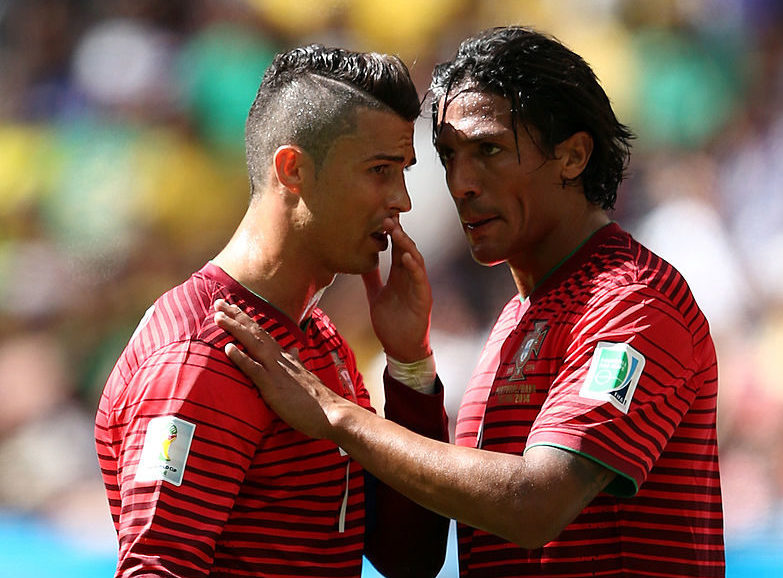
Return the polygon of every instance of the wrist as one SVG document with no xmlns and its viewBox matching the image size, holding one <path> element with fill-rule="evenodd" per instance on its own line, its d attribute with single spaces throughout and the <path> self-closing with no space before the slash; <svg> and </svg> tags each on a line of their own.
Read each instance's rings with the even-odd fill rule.
<svg viewBox="0 0 783 578">
<path fill-rule="evenodd" d="M 400 361 L 387 354 L 387 367 L 389 376 L 403 384 L 422 393 L 432 393 L 434 390 L 434 384 L 436 376 L 436 366 L 433 353 L 431 353 L 422 359 L 408 363 Z"/>
<path fill-rule="evenodd" d="M 382 343 L 383 350 L 387 358 L 392 358 L 399 363 L 408 364 L 417 363 L 433 355 L 433 351 L 430 347 L 428 342 L 411 348 L 410 342 L 405 345 L 411 349 L 405 349 L 392 347 L 388 347 L 386 344 Z"/>
<path fill-rule="evenodd" d="M 350 454 L 360 448 L 367 433 L 373 432 L 373 427 L 369 424 L 375 419 L 381 419 L 376 413 L 345 399 L 345 403 L 340 403 L 331 408 L 328 415 L 328 433 L 325 437 L 336 444 L 342 452 Z"/>
<path fill-rule="evenodd" d="M 346 436 L 350 437 L 351 425 L 355 419 L 354 412 L 361 407 L 354 403 L 341 399 L 336 403 L 332 404 L 325 413 L 327 423 L 323 437 L 336 443 L 342 447 L 342 444 L 345 440 Z"/>
</svg>

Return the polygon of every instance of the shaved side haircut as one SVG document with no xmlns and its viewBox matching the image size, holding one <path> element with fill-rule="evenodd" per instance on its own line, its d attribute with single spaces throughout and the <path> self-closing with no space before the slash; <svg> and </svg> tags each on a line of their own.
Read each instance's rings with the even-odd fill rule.
<svg viewBox="0 0 783 578">
<path fill-rule="evenodd" d="M 249 113 L 246 125 L 246 155 L 251 187 L 251 198 L 264 186 L 271 155 L 282 145 L 291 144 L 299 146 L 312 156 L 317 170 L 322 163 L 330 147 L 339 136 L 352 133 L 356 127 L 356 109 L 361 107 L 392 112 L 410 122 L 419 116 L 421 102 L 406 65 L 396 56 L 373 53 L 352 52 L 337 48 L 328 48 L 318 45 L 310 45 L 279 54 L 266 71 Z"/>
</svg>

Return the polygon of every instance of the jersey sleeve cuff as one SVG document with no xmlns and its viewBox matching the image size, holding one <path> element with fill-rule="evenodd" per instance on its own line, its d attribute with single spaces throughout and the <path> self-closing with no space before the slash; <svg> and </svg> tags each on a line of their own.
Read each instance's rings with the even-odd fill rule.
<svg viewBox="0 0 783 578">
<path fill-rule="evenodd" d="M 598 463 L 617 474 L 616 478 L 605 488 L 605 492 L 615 496 L 624 498 L 633 497 L 638 491 L 640 486 L 646 478 L 647 472 L 637 464 L 622 460 L 604 448 L 588 439 L 574 434 L 558 431 L 555 435 L 551 431 L 548 436 L 543 432 L 537 432 L 529 437 L 526 446 L 526 450 L 533 446 L 542 445 L 555 447 L 578 454 Z"/>
<path fill-rule="evenodd" d="M 386 356 L 388 372 L 393 379 L 405 385 L 422 393 L 430 394 L 435 391 L 436 366 L 433 353 L 428 356 L 421 360 L 409 363 L 401 362 L 388 355 Z"/>
<path fill-rule="evenodd" d="M 415 432 L 430 438 L 445 441 L 449 441 L 448 426 L 448 420 L 444 407 L 444 390 L 440 380 L 436 375 L 433 385 L 434 391 L 430 394 L 423 393 L 411 388 L 390 376 L 388 367 L 384 374 L 384 387 L 385 399 L 384 413 L 387 418 Z"/>
</svg>

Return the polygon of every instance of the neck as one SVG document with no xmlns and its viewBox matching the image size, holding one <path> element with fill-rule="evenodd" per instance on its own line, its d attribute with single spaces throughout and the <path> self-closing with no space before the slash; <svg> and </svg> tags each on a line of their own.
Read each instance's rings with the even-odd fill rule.
<svg viewBox="0 0 783 578">
<path fill-rule="evenodd" d="M 523 298 L 527 297 L 553 273 L 597 231 L 611 221 L 608 216 L 603 210 L 597 209 L 586 214 L 585 218 L 576 223 L 565 221 L 542 240 L 537 248 L 526 252 L 525 258 L 508 263 L 513 278 L 518 291 Z"/>
<path fill-rule="evenodd" d="M 250 209 L 227 245 L 212 261 L 216 265 L 241 284 L 264 299 L 298 323 L 309 313 L 323 290 L 333 279 L 317 279 L 308 271 L 308 267 L 297 258 L 294 249 L 294 243 L 288 240 L 287 231 L 282 230 L 279 223 L 274 227 L 265 226 L 263 215 Z"/>
</svg>

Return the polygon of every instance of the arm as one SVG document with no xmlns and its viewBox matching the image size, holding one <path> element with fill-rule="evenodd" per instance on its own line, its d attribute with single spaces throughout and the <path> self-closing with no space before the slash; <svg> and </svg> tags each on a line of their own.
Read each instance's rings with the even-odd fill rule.
<svg viewBox="0 0 783 578">
<path fill-rule="evenodd" d="M 386 354 L 404 363 L 415 362 L 431 355 L 429 336 L 432 296 L 423 258 L 412 241 L 403 230 L 398 219 L 389 219 L 385 224 L 392 241 L 391 262 L 388 277 L 384 285 L 378 268 L 363 276 L 373 329 Z M 368 474 L 366 554 L 376 568 L 387 576 L 435 576 L 443 564 L 448 536 L 449 520 L 418 505 L 373 476 Z M 391 378 L 388 371 L 384 375 L 386 398 L 385 414 L 387 418 L 427 437 L 448 442 L 448 426 L 443 404 L 443 392 L 440 383 L 434 384 L 434 369 L 433 374 L 412 380 L 425 388 L 435 387 L 435 395 L 425 395 Z"/>
<path fill-rule="evenodd" d="M 546 446 L 531 448 L 523 457 L 455 446 L 422 436 L 360 408 L 334 394 L 301 366 L 237 308 L 218 301 L 215 320 L 245 345 L 252 358 L 230 343 L 226 348 L 227 354 L 255 383 L 270 406 L 289 424 L 311 436 L 333 440 L 378 478 L 416 502 L 440 514 L 503 537 L 526 548 L 536 548 L 556 537 L 611 480 L 614 474 L 598 464 L 570 452 Z"/>
<path fill-rule="evenodd" d="M 523 457 L 459 447 L 421 437 L 395 424 L 340 411 L 335 421 L 335 434 L 359 462 L 388 484 L 417 502 L 443 515 L 500 536 L 528 549 L 536 548 L 555 538 L 610 481 L 613 474 L 598 464 L 572 453 L 547 446 L 534 447 Z"/>
<path fill-rule="evenodd" d="M 366 478 L 367 506 L 367 528 L 364 553 L 377 569 L 386 576 L 435 576 L 444 563 L 450 520 L 422 507 L 367 473 Z M 434 395 L 422 394 L 392 379 L 386 372 L 384 376 L 386 397 L 385 414 L 387 418 L 429 438 L 448 441 L 448 422 L 443 406 L 443 388 L 438 380 Z"/>
<path fill-rule="evenodd" d="M 122 503 L 117 511 L 120 548 L 117 576 L 130 576 L 143 571 L 163 576 L 209 576 L 216 547 L 252 458 L 260 434 L 258 415 L 262 403 L 256 392 L 241 384 L 242 376 L 231 366 L 217 359 L 214 350 L 197 342 L 187 350 L 195 362 L 174 363 L 183 357 L 178 345 L 172 346 L 170 356 L 163 350 L 137 373 L 128 392 L 143 398 L 126 400 L 112 408 L 118 427 L 122 424 L 121 450 L 118 457 L 119 487 Z M 157 422 L 178 427 L 169 443 L 164 444 L 166 432 L 154 427 Z M 163 466 L 175 467 L 179 472 L 170 480 Z M 161 461 L 162 446 L 172 461 Z"/>
</svg>

